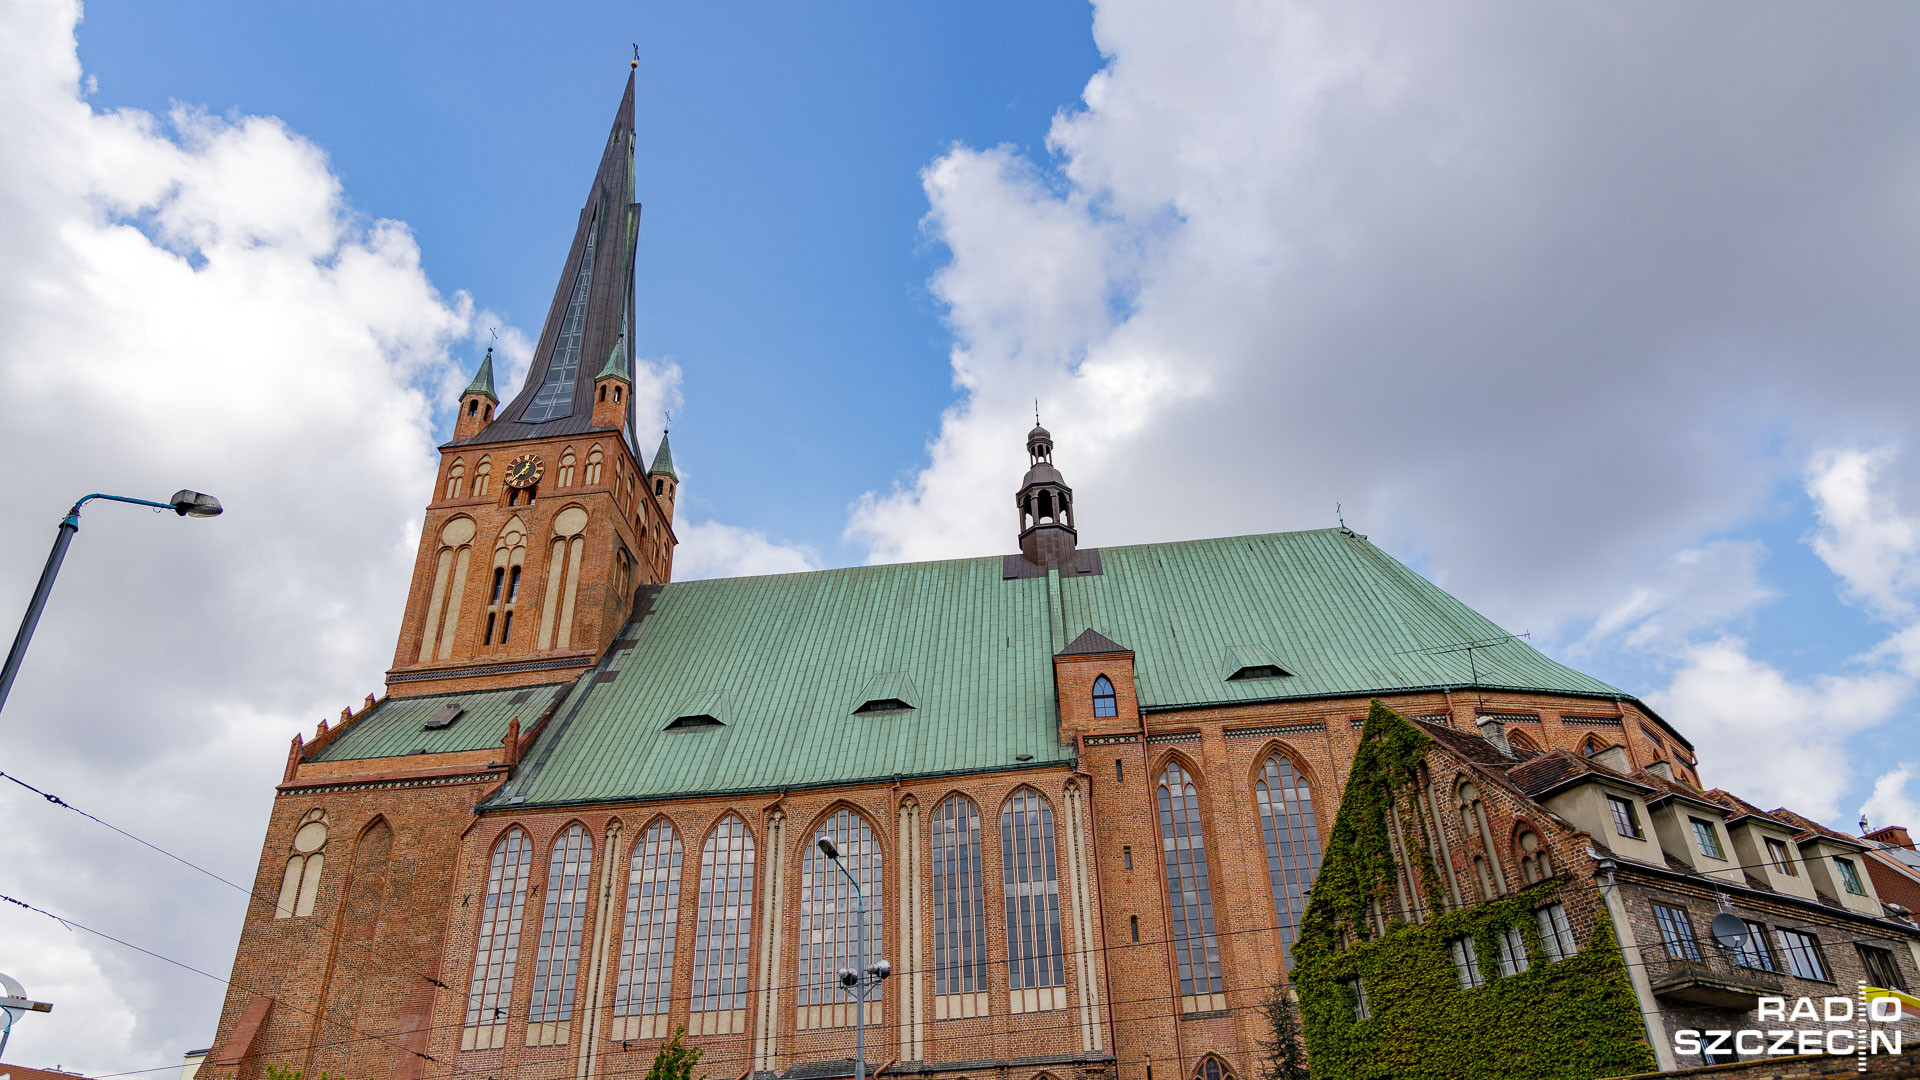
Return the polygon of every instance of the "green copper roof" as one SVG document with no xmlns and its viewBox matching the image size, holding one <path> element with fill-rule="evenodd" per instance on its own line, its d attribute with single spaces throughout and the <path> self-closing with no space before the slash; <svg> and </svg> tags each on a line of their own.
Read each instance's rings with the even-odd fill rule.
<svg viewBox="0 0 1920 1080">
<path fill-rule="evenodd" d="M 473 379 L 462 395 L 473 394 L 482 394 L 497 403 L 498 399 L 494 389 L 492 362 L 492 348 L 490 345 Z"/>
<path fill-rule="evenodd" d="M 531 729 L 559 693 L 570 689 L 570 683 L 410 698 L 388 698 L 376 704 L 373 711 L 352 722 L 348 729 L 317 754 L 313 760 L 326 761 L 402 756 L 421 750 L 439 753 L 500 747 L 512 719 L 519 718 L 523 732 Z M 423 730 L 423 725 L 449 706 L 460 708 L 460 714 L 450 725 L 438 730 Z"/>
<path fill-rule="evenodd" d="M 617 338 L 606 362 L 595 377 L 595 381 L 608 378 L 618 378 L 631 383 L 625 360 L 624 329 L 621 336 Z"/>
<path fill-rule="evenodd" d="M 670 478 L 678 482 L 679 478 L 674 468 L 669 441 L 667 433 L 663 432 L 663 436 L 647 475 L 662 475 Z"/>
<path fill-rule="evenodd" d="M 1135 652 L 1140 701 L 1146 708 L 1393 692 L 1469 683 L 1469 660 L 1459 643 L 1501 637 L 1503 631 L 1355 534 L 1327 530 L 1100 549 L 1100 573 L 1006 579 L 997 557 L 675 583 L 648 590 L 642 615 L 622 629 L 620 647 L 573 687 L 532 751 L 490 805 L 546 805 L 702 793 L 761 791 L 863 780 L 1040 766 L 1071 760 L 1058 738 L 1051 658 L 1089 627 Z M 1622 691 L 1551 661 L 1523 642 L 1513 640 L 1474 651 L 1480 686 L 1624 698 Z M 1274 659 L 1291 677 L 1227 680 L 1247 656 Z M 856 713 L 878 686 L 911 695 L 912 708 Z M 708 702 L 724 724 L 667 730 L 672 720 Z M 364 756 L 353 731 L 329 748 L 328 757 Z"/>
</svg>

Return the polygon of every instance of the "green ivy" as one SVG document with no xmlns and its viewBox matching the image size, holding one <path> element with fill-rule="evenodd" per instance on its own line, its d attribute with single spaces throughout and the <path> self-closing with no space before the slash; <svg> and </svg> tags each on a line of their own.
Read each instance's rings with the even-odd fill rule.
<svg viewBox="0 0 1920 1080">
<path fill-rule="evenodd" d="M 1313 1075 L 1322 1080 L 1473 1080 L 1523 1076 L 1545 1080 L 1584 1080 L 1657 1069 L 1611 923 L 1603 913 L 1578 955 L 1548 964 L 1533 912 L 1567 886 L 1553 879 L 1508 897 L 1462 910 L 1446 911 L 1439 875 L 1426 841 L 1423 800 L 1411 796 L 1432 738 L 1376 700 L 1371 708 L 1294 953 L 1293 972 Z M 1395 920 L 1376 935 L 1368 909 L 1388 910 L 1401 869 L 1390 841 L 1390 815 L 1396 811 L 1429 911 L 1443 912 L 1422 925 Z M 1448 943 L 1461 936 L 1473 937 L 1486 985 L 1471 990 L 1460 987 Z M 1501 978 L 1498 971 L 1498 939 L 1511 927 L 1523 932 L 1533 963 L 1527 972 Z M 1366 989 L 1370 1018 L 1356 1020 L 1353 982 L 1358 977 Z"/>
</svg>

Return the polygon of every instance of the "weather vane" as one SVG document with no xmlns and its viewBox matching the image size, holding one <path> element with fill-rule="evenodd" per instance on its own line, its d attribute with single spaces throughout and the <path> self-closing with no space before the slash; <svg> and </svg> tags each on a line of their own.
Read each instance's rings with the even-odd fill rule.
<svg viewBox="0 0 1920 1080">
<path fill-rule="evenodd" d="M 636 69 L 639 65 L 639 52 L 637 43 L 633 43 L 633 56 L 630 65 L 630 69 Z"/>
</svg>

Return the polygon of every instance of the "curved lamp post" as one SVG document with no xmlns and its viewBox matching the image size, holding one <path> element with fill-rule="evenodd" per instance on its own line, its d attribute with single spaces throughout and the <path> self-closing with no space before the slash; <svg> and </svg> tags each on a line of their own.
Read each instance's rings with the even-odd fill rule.
<svg viewBox="0 0 1920 1080">
<path fill-rule="evenodd" d="M 172 510 L 180 517 L 215 517 L 223 512 L 218 498 L 183 488 L 174 494 L 170 501 L 164 503 L 128 497 L 95 493 L 79 499 L 59 524 L 57 537 L 15 639 L 0 672 L 0 710 L 4 706 L 73 535 L 77 532 L 81 509 L 87 502 L 98 499 Z"/>
<path fill-rule="evenodd" d="M 866 1080 L 864 1052 L 865 1006 L 868 997 L 880 982 L 892 975 L 891 965 L 884 959 L 869 965 L 867 961 L 867 942 L 868 932 L 864 894 L 857 880 L 844 865 L 836 847 L 828 837 L 822 835 L 817 841 L 820 851 L 834 863 L 847 878 L 856 893 L 856 910 L 858 918 L 857 953 L 858 970 L 844 967 L 837 972 L 839 981 L 856 1003 L 856 1035 L 855 1080 Z"/>
<path fill-rule="evenodd" d="M 4 973 L 0 973 L 0 1017 L 4 1018 L 0 1023 L 0 1054 L 3 1054 L 13 1025 L 19 1014 L 25 1012 L 50 1012 L 53 1007 L 50 1003 L 28 999 L 22 986 L 19 982 Z"/>
</svg>

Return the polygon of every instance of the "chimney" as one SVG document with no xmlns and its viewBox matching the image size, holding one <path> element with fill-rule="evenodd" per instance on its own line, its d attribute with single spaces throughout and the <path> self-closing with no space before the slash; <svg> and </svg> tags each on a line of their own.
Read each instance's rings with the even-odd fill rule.
<svg viewBox="0 0 1920 1080">
<path fill-rule="evenodd" d="M 1907 829 L 1902 826 L 1883 826 L 1873 831 L 1866 833 L 1863 838 L 1872 841 L 1913 850 L 1916 846 Z"/>
<path fill-rule="evenodd" d="M 1621 745 L 1612 745 L 1596 751 L 1589 756 L 1589 760 L 1623 776 L 1632 772 L 1632 766 L 1625 747 Z"/>
<path fill-rule="evenodd" d="M 1645 771 L 1668 781 L 1675 781 L 1675 776 L 1671 763 L 1664 758 L 1653 762 L 1647 766 Z"/>
<path fill-rule="evenodd" d="M 1512 751 L 1506 735 L 1504 718 L 1492 715 L 1481 715 L 1476 718 L 1476 723 L 1482 736 L 1493 745 L 1505 756 L 1512 757 Z"/>
</svg>

